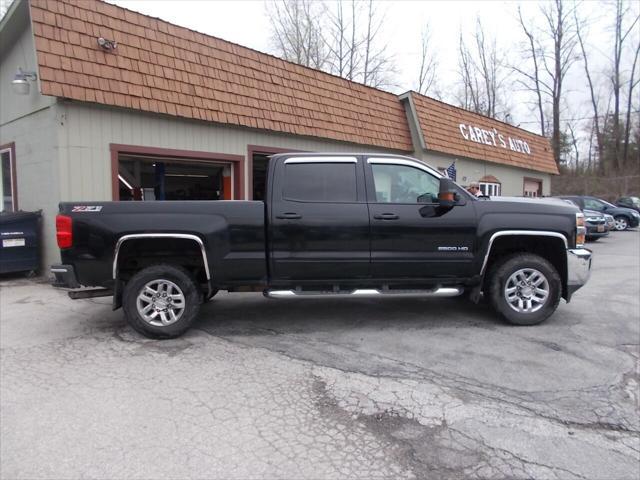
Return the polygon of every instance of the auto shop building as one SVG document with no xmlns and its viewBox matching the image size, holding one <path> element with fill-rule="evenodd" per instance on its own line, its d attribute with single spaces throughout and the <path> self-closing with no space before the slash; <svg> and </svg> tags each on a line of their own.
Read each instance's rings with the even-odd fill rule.
<svg viewBox="0 0 640 480">
<path fill-rule="evenodd" d="M 539 196 L 549 194 L 551 175 L 558 173 L 546 138 L 409 91 L 399 96 L 321 72 L 97 0 L 78 2 L 62 0 L 15 0 L 0 24 L 0 136 L 2 209 L 43 210 L 44 260 L 48 264 L 57 260 L 54 219 L 59 201 L 116 200 L 124 201 L 262 199 L 268 155 L 285 151 L 383 152 L 416 156 L 443 171 L 455 172 L 460 184 L 480 181 L 484 192 L 493 195 Z"/>
</svg>

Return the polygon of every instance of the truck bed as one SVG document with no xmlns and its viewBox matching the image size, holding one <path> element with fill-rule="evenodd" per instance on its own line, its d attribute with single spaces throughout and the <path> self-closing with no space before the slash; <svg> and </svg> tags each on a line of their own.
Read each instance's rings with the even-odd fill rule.
<svg viewBox="0 0 640 480">
<path fill-rule="evenodd" d="M 176 201 L 141 202 L 65 202 L 60 204 L 60 214 L 71 217 L 73 228 L 73 244 L 71 248 L 61 250 L 62 261 L 74 267 L 81 285 L 110 287 L 109 281 L 105 282 L 105 278 L 113 280 L 111 273 L 115 247 L 119 238 L 126 235 L 164 232 L 196 235 L 204 242 L 213 284 L 222 283 L 226 285 L 241 284 L 250 279 L 253 284 L 258 279 L 266 279 L 267 271 L 265 247 L 265 207 L 262 201 Z"/>
</svg>

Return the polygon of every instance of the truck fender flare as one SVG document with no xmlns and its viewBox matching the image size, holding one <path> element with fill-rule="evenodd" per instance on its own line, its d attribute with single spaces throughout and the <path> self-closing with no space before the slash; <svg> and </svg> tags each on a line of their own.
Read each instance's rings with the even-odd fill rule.
<svg viewBox="0 0 640 480">
<path fill-rule="evenodd" d="M 562 240 L 567 251 L 568 247 L 568 242 L 566 236 L 560 233 L 551 231 L 539 231 L 517 230 L 503 230 L 495 233 L 490 237 L 487 249 L 483 261 L 480 273 L 480 277 L 484 277 L 492 246 L 495 239 L 504 236 L 539 236 L 554 237 Z"/>
<path fill-rule="evenodd" d="M 210 284 L 211 278 L 207 255 L 204 243 L 201 238 L 195 235 L 191 234 L 165 233 L 145 233 L 141 234 L 133 234 L 125 235 L 119 238 L 116 244 L 113 262 L 112 273 L 113 280 L 117 281 L 119 250 L 126 241 L 136 239 L 149 239 L 172 238 L 184 239 L 193 241 L 197 243 L 200 249 L 208 283 Z"/>
</svg>

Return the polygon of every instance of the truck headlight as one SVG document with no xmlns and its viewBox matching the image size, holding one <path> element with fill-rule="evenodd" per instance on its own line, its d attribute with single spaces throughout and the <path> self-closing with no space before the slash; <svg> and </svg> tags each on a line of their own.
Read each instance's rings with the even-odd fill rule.
<svg viewBox="0 0 640 480">
<path fill-rule="evenodd" d="M 576 247 L 583 247 L 585 243 L 586 231 L 584 214 L 579 211 L 576 215 Z"/>
</svg>

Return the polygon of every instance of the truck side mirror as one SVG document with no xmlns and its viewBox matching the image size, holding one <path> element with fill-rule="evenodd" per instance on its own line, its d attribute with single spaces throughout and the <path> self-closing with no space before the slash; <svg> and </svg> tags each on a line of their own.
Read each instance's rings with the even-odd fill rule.
<svg viewBox="0 0 640 480">
<path fill-rule="evenodd" d="M 456 205 L 458 194 L 457 196 L 455 184 L 449 178 L 443 177 L 440 180 L 438 198 L 438 202 L 440 206 L 445 207 L 452 207 Z"/>
</svg>

